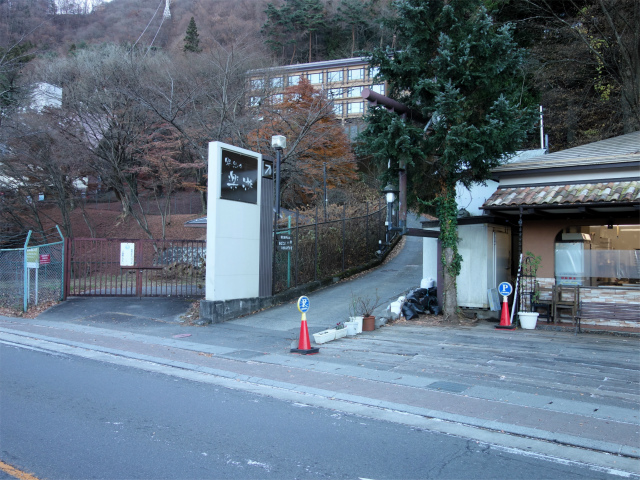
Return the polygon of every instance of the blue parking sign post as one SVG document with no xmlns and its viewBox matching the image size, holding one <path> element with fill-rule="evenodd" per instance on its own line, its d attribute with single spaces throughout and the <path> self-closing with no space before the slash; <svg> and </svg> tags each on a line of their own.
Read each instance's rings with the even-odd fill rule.
<svg viewBox="0 0 640 480">
<path fill-rule="evenodd" d="M 515 328 L 515 326 L 511 324 L 508 308 L 508 298 L 513 292 L 513 288 L 511 284 L 507 282 L 501 282 L 498 287 L 498 292 L 502 295 L 503 299 L 502 307 L 500 324 L 495 328 L 502 329 L 507 329 L 511 330 Z"/>
<path fill-rule="evenodd" d="M 513 291 L 513 288 L 511 284 L 507 282 L 502 282 L 501 284 L 500 282 L 498 289 L 499 293 L 503 296 L 507 296 L 507 297 L 511 295 Z"/>
<path fill-rule="evenodd" d="M 301 296 L 297 302 L 297 307 L 301 314 L 301 325 L 298 348 L 292 348 L 289 352 L 306 355 L 319 353 L 319 348 L 317 347 L 311 348 L 306 317 L 306 313 L 310 307 L 310 303 L 309 298 L 305 296 Z"/>
<path fill-rule="evenodd" d="M 308 310 L 310 306 L 309 298 L 305 296 L 301 296 L 298 300 L 297 305 L 299 311 L 304 315 Z"/>
</svg>

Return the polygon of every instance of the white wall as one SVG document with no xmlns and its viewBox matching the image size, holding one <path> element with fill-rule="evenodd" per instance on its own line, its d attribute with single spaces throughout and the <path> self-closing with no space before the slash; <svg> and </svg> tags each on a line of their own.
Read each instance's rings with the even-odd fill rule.
<svg viewBox="0 0 640 480">
<path fill-rule="evenodd" d="M 423 237 L 423 267 L 422 278 L 427 279 L 431 278 L 437 283 L 438 258 L 437 251 L 438 238 Z"/>
<path fill-rule="evenodd" d="M 478 224 L 476 225 L 458 225 L 459 240 L 458 249 L 462 259 L 461 272 L 457 279 L 457 296 L 458 306 L 469 308 L 489 308 L 487 289 L 496 288 L 499 283 L 510 280 L 510 228 L 502 226 L 489 224 Z M 439 259 L 437 255 L 437 238 L 423 238 L 423 279 L 432 278 L 436 280 Z"/>
<path fill-rule="evenodd" d="M 459 210 L 463 208 L 469 212 L 473 216 L 483 215 L 484 211 L 480 208 L 486 201 L 496 190 L 499 184 L 493 180 L 488 180 L 485 185 L 473 185 L 469 190 L 460 183 L 456 184 L 456 201 Z"/>
</svg>

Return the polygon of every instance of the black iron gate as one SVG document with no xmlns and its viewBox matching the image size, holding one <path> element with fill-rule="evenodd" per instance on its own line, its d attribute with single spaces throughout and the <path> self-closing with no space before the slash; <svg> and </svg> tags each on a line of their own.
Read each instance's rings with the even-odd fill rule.
<svg viewBox="0 0 640 480">
<path fill-rule="evenodd" d="M 65 296 L 204 296 L 206 273 L 206 241 L 190 240 L 115 239 L 71 238 L 66 242 Z"/>
</svg>

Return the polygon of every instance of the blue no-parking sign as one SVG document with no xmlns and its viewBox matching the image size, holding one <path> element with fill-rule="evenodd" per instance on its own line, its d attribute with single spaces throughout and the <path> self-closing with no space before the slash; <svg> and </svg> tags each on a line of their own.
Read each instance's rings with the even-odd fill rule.
<svg viewBox="0 0 640 480">
<path fill-rule="evenodd" d="M 511 284 L 507 282 L 503 282 L 499 284 L 498 289 L 499 293 L 504 296 L 508 296 L 512 294 L 513 290 L 513 288 Z"/>
<path fill-rule="evenodd" d="M 297 304 L 298 310 L 302 313 L 306 313 L 310 307 L 310 303 L 308 297 L 304 296 L 301 296 L 298 300 Z"/>
</svg>

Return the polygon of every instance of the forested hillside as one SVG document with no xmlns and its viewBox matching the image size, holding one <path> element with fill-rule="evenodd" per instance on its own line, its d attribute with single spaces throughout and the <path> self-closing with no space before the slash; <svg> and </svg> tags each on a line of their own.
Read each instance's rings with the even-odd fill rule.
<svg viewBox="0 0 640 480">
<path fill-rule="evenodd" d="M 176 51 L 182 50 L 184 37 L 191 17 L 196 21 L 201 48 L 205 50 L 234 44 L 239 39 L 254 43 L 253 50 L 269 54 L 274 62 L 284 64 L 347 57 L 380 44 L 393 45 L 393 33 L 384 28 L 381 20 L 390 14 L 387 0 L 190 0 L 174 0 L 171 5 L 171 18 L 163 19 L 165 0 L 115 0 L 97 5 L 89 14 L 65 12 L 87 12 L 86 0 L 13 0 L 0 2 L 0 46 L 4 51 L 19 41 L 28 44 L 30 53 L 44 57 L 67 54 L 71 50 L 95 43 L 136 44 Z M 636 0 L 487 0 L 486 3 L 500 22 L 515 22 L 518 41 L 530 50 L 529 76 L 545 112 L 545 122 L 553 151 L 640 129 L 638 102 L 640 95 L 640 6 Z"/>
<path fill-rule="evenodd" d="M 327 98 L 310 90 L 304 109 L 264 104 L 259 115 L 249 109 L 246 73 L 252 69 L 361 55 L 383 46 L 391 53 L 402 47 L 401 28 L 388 21 L 395 13 L 391 0 L 173 0 L 165 16 L 166 0 L 31 0 L 0 0 L 0 179 L 19 179 L 7 190 L 22 199 L 2 204 L 2 217 L 19 229 L 44 223 L 41 213 L 30 200 L 44 191 L 55 201 L 66 234 L 72 234 L 68 217 L 77 207 L 78 182 L 84 178 L 99 179 L 102 190 L 114 195 L 121 204 L 123 217 L 133 216 L 143 231 L 151 235 L 147 217 L 139 215 L 141 200 L 157 202 L 163 215 L 170 216 L 169 202 L 172 191 L 199 191 L 205 208 L 207 141 L 218 139 L 270 154 L 269 135 L 286 127 L 290 146 L 283 156 L 283 205 L 296 206 L 315 201 L 323 178 L 322 166 L 326 163 L 333 194 L 355 191 L 351 172 L 357 160 L 346 137 L 334 133 L 335 117 Z M 514 23 L 515 40 L 528 51 L 522 67 L 522 99 L 543 105 L 545 127 L 552 151 L 591 142 L 640 129 L 640 3 L 636 0 L 482 0 L 498 26 Z M 63 110 L 27 111 L 34 83 L 45 82 L 64 89 Z M 531 131 L 524 147 L 539 147 L 539 134 Z M 424 51 L 424 59 L 435 58 L 436 52 Z M 309 183 L 300 185 L 301 170 Z M 428 0 L 443 5 L 444 0 Z"/>
</svg>

